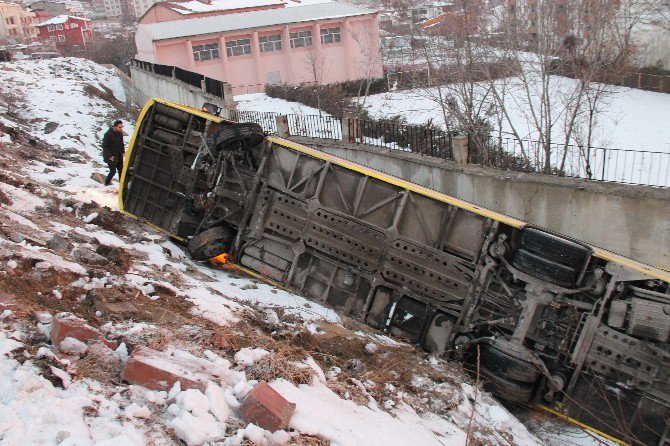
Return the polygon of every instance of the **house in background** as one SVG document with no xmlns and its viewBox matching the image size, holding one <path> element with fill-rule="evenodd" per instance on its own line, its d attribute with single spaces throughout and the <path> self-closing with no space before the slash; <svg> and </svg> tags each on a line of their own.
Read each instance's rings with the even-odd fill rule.
<svg viewBox="0 0 670 446">
<path fill-rule="evenodd" d="M 223 14 L 139 25 L 136 33 L 137 59 L 149 62 L 174 66 L 232 84 L 234 94 L 263 92 L 265 84 L 331 83 L 382 76 L 377 12 L 365 8 L 344 3 L 327 2 L 228 14 Z"/>
<path fill-rule="evenodd" d="M 37 31 L 35 27 L 36 20 L 36 16 L 33 12 L 27 11 L 19 4 L 15 3 L 10 3 L 0 2 L 0 40 L 5 41 L 11 41 L 20 42 L 34 39 L 37 35 Z"/>
<path fill-rule="evenodd" d="M 49 42 L 53 43 L 58 47 L 77 47 L 85 49 L 93 44 L 93 29 L 91 24 L 91 20 L 74 16 L 60 15 L 41 23 L 36 26 L 39 31 L 39 39 L 44 42 Z"/>
<path fill-rule="evenodd" d="M 40 0 L 35 2 L 30 5 L 30 9 L 36 14 L 37 21 L 38 23 L 42 22 L 59 15 L 67 15 L 71 13 L 68 9 L 66 4 L 62 2 Z"/>
</svg>

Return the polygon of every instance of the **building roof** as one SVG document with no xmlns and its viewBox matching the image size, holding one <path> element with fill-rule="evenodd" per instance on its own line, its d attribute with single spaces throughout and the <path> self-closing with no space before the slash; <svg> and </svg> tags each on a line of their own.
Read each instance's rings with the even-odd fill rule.
<svg viewBox="0 0 670 446">
<path fill-rule="evenodd" d="M 344 3 L 331 2 L 302 6 L 212 16 L 140 25 L 151 37 L 153 41 L 219 33 L 239 30 L 243 30 L 334 18 L 350 17 L 375 13 L 374 11 L 361 7 Z"/>
<path fill-rule="evenodd" d="M 69 19 L 73 19 L 87 21 L 91 21 L 88 19 L 84 18 L 75 16 L 65 15 L 59 15 L 57 16 L 52 18 L 44 22 L 40 23 L 34 26 L 39 26 L 54 25 L 63 24 L 69 20 Z"/>
<path fill-rule="evenodd" d="M 258 7 L 281 5 L 285 4 L 284 0 L 212 0 L 208 3 L 197 0 L 189 0 L 191 1 L 160 2 L 159 5 L 169 8 L 178 13 L 183 15 L 240 9 Z"/>
</svg>

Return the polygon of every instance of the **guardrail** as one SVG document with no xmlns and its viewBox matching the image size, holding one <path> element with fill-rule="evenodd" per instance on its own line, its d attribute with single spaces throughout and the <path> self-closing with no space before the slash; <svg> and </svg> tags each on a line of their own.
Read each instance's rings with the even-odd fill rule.
<svg viewBox="0 0 670 446">
<path fill-rule="evenodd" d="M 363 120 L 348 118 L 347 122 L 350 141 L 379 147 L 408 152 L 444 159 L 453 159 L 452 148 L 452 139 L 450 134 L 441 130 L 432 127 L 397 124 L 392 122 Z"/>
<path fill-rule="evenodd" d="M 133 67 L 162 76 L 169 77 L 179 80 L 194 87 L 201 89 L 206 92 L 220 98 L 225 99 L 224 87 L 225 82 L 209 78 L 203 75 L 186 70 L 173 66 L 158 64 L 132 59 L 130 63 Z"/>
<path fill-rule="evenodd" d="M 615 182 L 624 184 L 645 185 L 661 187 L 670 187 L 670 153 L 654 151 L 631 150 L 595 147 L 587 147 L 579 145 L 551 144 L 548 167 L 544 146 L 541 142 L 532 140 L 519 140 L 512 138 L 492 138 L 477 147 L 470 147 L 470 162 L 504 170 L 532 172 L 602 181 Z"/>
<path fill-rule="evenodd" d="M 542 143 L 538 141 L 528 140 L 519 141 L 513 138 L 491 138 L 478 145 L 471 137 L 468 162 L 502 170 L 538 173 L 628 184 L 670 187 L 670 153 L 614 149 L 595 147 L 588 148 L 576 145 L 552 144 L 548 169 Z M 453 160 L 453 139 L 451 134 L 432 127 L 397 124 L 390 122 L 328 116 L 287 114 L 289 135 L 324 139 L 343 140 L 352 143 L 369 145 L 448 160 Z M 240 122 L 257 122 L 267 134 L 278 134 L 277 118 L 281 113 L 231 110 L 229 114 L 229 119 Z"/>
</svg>

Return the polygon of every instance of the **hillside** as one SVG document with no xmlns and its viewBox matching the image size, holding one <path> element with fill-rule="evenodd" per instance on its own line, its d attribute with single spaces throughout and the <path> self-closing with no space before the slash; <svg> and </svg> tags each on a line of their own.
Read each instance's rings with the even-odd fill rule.
<svg viewBox="0 0 670 446">
<path fill-rule="evenodd" d="M 116 189 L 93 181 L 92 174 L 104 172 L 99 148 L 101 137 L 113 119 L 121 118 L 130 133 L 137 109 L 127 106 L 121 83 L 113 71 L 79 58 L 0 65 L 0 322 L 0 443 L 4 445 L 284 445 L 480 445 L 601 444 L 591 434 L 562 425 L 535 412 L 521 412 L 539 435 L 533 434 L 502 406 L 484 392 L 457 366 L 335 314 L 331 309 L 250 278 L 235 270 L 191 261 L 181 244 L 118 212 Z M 247 421 L 259 421 L 244 411 L 245 398 L 261 389 L 264 381 L 296 407 L 285 428 L 273 433 Z M 169 384 L 174 377 L 183 384 Z"/>
</svg>

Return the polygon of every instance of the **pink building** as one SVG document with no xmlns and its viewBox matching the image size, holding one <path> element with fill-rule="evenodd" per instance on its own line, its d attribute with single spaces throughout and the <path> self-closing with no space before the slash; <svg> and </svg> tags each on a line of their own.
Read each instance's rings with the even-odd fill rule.
<svg viewBox="0 0 670 446">
<path fill-rule="evenodd" d="M 379 32 L 376 12 L 361 7 L 343 3 L 327 2 L 321 3 L 160 22 L 140 24 L 136 32 L 137 59 L 154 63 L 175 66 L 230 83 L 234 94 L 262 92 L 265 84 L 314 82 L 324 84 L 371 77 L 380 77 L 382 73 L 379 44 Z"/>
</svg>

